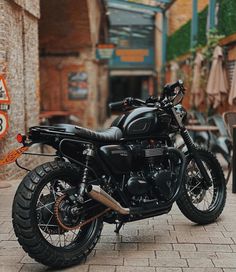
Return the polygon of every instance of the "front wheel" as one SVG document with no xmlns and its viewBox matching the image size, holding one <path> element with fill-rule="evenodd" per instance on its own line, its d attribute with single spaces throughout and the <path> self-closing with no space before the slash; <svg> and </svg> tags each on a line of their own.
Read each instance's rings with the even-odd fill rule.
<svg viewBox="0 0 236 272">
<path fill-rule="evenodd" d="M 23 180 L 19 186 L 15 195 L 12 212 L 14 229 L 19 242 L 30 257 L 43 264 L 48 266 L 60 268 L 78 264 L 89 254 L 96 244 L 101 234 L 103 224 L 102 219 L 97 218 L 88 224 L 79 228 L 75 228 L 85 219 L 85 215 L 73 216 L 69 205 L 70 201 L 67 198 L 67 193 L 77 187 L 79 180 L 80 173 L 78 168 L 69 163 L 58 161 L 44 164 L 31 171 Z M 64 227 L 64 225 L 68 226 L 68 229 Z M 56 209 L 57 206 L 61 208 Z"/>
<path fill-rule="evenodd" d="M 190 220 L 196 223 L 201 224 L 208 224 L 213 222 L 219 217 L 223 210 L 225 205 L 226 199 L 226 182 L 224 176 L 223 171 L 218 161 L 214 155 L 210 152 L 203 149 L 198 149 L 198 155 L 207 171 L 211 181 L 211 185 L 208 189 L 203 187 L 204 181 L 199 169 L 198 168 L 194 159 L 190 154 L 187 159 L 187 164 L 186 173 L 181 195 L 177 201 L 177 204 L 183 214 Z"/>
</svg>

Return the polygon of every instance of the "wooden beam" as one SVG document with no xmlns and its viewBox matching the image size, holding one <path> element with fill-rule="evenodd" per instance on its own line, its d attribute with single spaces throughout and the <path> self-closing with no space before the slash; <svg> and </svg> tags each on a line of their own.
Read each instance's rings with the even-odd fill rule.
<svg viewBox="0 0 236 272">
<path fill-rule="evenodd" d="M 120 5 L 122 9 L 122 6 L 127 9 L 127 7 L 133 8 L 142 9 L 155 12 L 162 12 L 163 10 L 162 8 L 158 7 L 151 6 L 149 5 L 141 4 L 133 2 L 131 2 L 123 0 L 108 0 L 108 4 L 111 3 Z"/>
<path fill-rule="evenodd" d="M 209 0 L 209 29 L 211 29 L 215 28 L 215 12 L 216 0 Z"/>
<path fill-rule="evenodd" d="M 231 35 L 224 38 L 220 40 L 220 45 L 222 46 L 232 43 L 236 43 L 236 34 L 235 33 Z"/>
<path fill-rule="evenodd" d="M 155 2 L 159 3 L 163 4 L 162 3 L 166 4 L 170 4 L 173 0 L 155 0 Z"/>
<path fill-rule="evenodd" d="M 194 48 L 195 47 L 197 42 L 198 28 L 198 0 L 192 0 L 192 13 L 191 30 L 191 48 Z"/>
<path fill-rule="evenodd" d="M 167 34 L 168 26 L 168 22 L 166 14 L 166 12 L 163 12 L 162 15 L 162 81 L 161 83 L 163 86 L 164 82 L 165 70 L 166 62 L 167 46 Z"/>
</svg>

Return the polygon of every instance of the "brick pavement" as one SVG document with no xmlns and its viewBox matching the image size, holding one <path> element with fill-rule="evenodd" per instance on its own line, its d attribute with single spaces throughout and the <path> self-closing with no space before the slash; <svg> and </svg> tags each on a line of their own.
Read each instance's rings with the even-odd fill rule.
<svg viewBox="0 0 236 272">
<path fill-rule="evenodd" d="M 206 226 L 199 226 L 192 223 L 185 218 L 175 205 L 170 214 L 127 224 L 121 230 L 119 235 L 114 234 L 114 226 L 105 224 L 100 241 L 85 263 L 79 266 L 63 270 L 63 271 L 92 272 L 169 272 L 236 272 L 236 195 L 231 194 L 231 183 L 228 186 L 228 200 L 223 214 L 217 222 Z M 11 206 L 14 193 L 18 182 L 12 180 L 12 188 L 0 189 L 0 272 L 31 271 L 39 272 L 48 270 L 45 266 L 37 263 L 26 255 L 16 240 L 13 231 L 11 223 Z"/>
</svg>

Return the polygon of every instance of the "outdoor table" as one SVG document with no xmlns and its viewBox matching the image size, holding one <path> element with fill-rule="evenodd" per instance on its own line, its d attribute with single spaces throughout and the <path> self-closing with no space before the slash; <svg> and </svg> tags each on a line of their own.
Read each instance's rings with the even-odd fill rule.
<svg viewBox="0 0 236 272">
<path fill-rule="evenodd" d="M 53 123 L 67 123 L 69 117 L 72 113 L 68 111 L 42 111 L 39 116 L 41 121 L 47 120 Z"/>
<path fill-rule="evenodd" d="M 71 114 L 67 111 L 44 111 L 42 112 L 41 112 L 39 116 L 41 117 L 39 118 L 49 118 L 57 116 L 60 117 L 67 116 Z"/>
<path fill-rule="evenodd" d="M 199 124 L 199 121 L 196 119 L 189 119 L 188 121 L 188 125 L 195 125 Z"/>
<path fill-rule="evenodd" d="M 215 132 L 219 131 L 219 130 L 217 126 L 207 125 L 188 125 L 185 127 L 189 130 L 197 132 L 205 132 L 209 131 L 211 132 Z"/>
<path fill-rule="evenodd" d="M 210 132 L 215 132 L 219 131 L 219 128 L 217 126 L 207 125 L 187 125 L 186 128 L 191 131 L 196 132 L 206 132 L 208 135 L 208 141 L 207 145 L 209 149 L 210 141 Z"/>
</svg>

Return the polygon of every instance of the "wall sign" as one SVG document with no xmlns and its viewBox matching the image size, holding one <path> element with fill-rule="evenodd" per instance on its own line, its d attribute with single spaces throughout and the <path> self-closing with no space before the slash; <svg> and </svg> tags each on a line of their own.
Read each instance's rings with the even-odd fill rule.
<svg viewBox="0 0 236 272">
<path fill-rule="evenodd" d="M 2 111 L 0 111 L 0 139 L 4 137 L 9 127 L 8 121 L 8 117 L 6 112 Z"/>
<path fill-rule="evenodd" d="M 85 71 L 82 71 L 78 72 L 70 72 L 68 75 L 68 96 L 70 100 L 80 100 L 87 99 L 88 95 L 88 75 Z"/>
<path fill-rule="evenodd" d="M 9 109 L 10 105 L 10 99 L 9 94 L 5 81 L 4 77 L 0 75 L 0 139 L 2 139 L 6 134 L 9 127 L 7 110 Z"/>
<path fill-rule="evenodd" d="M 96 49 L 96 55 L 97 59 L 102 60 L 108 60 L 113 57 L 115 46 L 116 48 L 116 45 L 112 43 L 108 43 L 110 44 L 97 44 Z"/>
<path fill-rule="evenodd" d="M 8 89 L 7 89 L 4 77 L 0 75 L 0 104 L 8 104 L 9 106 L 10 102 L 10 99 Z"/>
<path fill-rule="evenodd" d="M 154 58 L 155 54 L 154 52 L 154 48 L 150 47 L 148 48 L 117 48 L 115 51 L 114 56 L 109 62 L 109 67 L 112 69 L 148 69 L 153 70 L 155 65 Z"/>
</svg>

